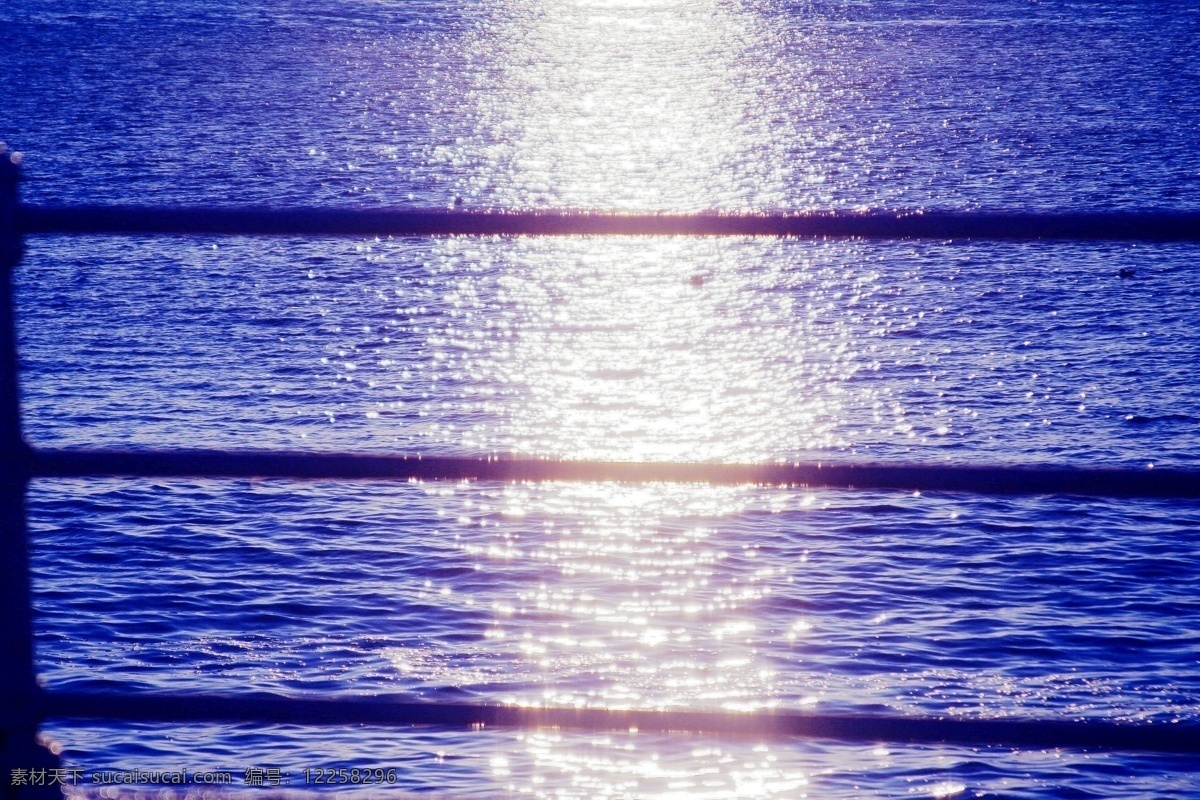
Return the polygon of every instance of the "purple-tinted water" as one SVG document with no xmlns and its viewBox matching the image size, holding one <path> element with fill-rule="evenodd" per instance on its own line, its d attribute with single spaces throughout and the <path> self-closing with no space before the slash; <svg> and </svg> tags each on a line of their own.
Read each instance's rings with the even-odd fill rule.
<svg viewBox="0 0 1200 800">
<path fill-rule="evenodd" d="M 1197 283 L 1194 246 L 660 239 L 294 239 L 37 237 L 18 274 L 26 433 L 38 445 L 262 448 L 543 455 L 643 460 L 855 460 L 1195 467 L 1197 448 Z M 30 491 L 40 674 L 50 687 L 404 697 L 613 707 L 762 709 L 1198 722 L 1200 507 L 1193 503 L 668 486 L 38 480 Z M 1134 3 L 849 4 L 678 0 L 498 3 L 27 3 L 0 12 L 9 89 L 0 111 L 0 136 L 26 153 L 25 199 L 36 202 L 256 203 L 692 210 L 825 208 L 1200 209 L 1200 141 L 1195 10 Z M 863 797 L 1200 797 L 1195 766 L 1186 759 L 1122 754 L 572 733 L 112 725 L 52 720 L 45 729 L 94 794 L 93 770 L 230 770 L 278 766 L 303 790 L 305 768 L 396 768 L 390 791 L 473 797 Z"/>
</svg>

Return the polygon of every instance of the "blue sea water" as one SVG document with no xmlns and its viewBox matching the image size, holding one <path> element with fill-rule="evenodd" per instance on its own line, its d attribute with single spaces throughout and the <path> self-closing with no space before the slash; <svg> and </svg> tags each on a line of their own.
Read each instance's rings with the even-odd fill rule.
<svg viewBox="0 0 1200 800">
<path fill-rule="evenodd" d="M 203 447 L 434 453 L 508 453 L 623 460 L 804 460 L 1196 467 L 1200 429 L 1197 248 L 1183 245 L 633 238 L 323 239 L 33 237 L 18 275 L 25 431 L 38 446 Z M 40 676 L 49 687 L 415 698 L 621 708 L 803 709 L 828 712 L 1200 722 L 1200 507 L 1198 503 L 677 485 L 41 480 L 29 494 Z M 511 0 L 504 2 L 23 2 L 2 10 L 0 137 L 24 152 L 29 202 L 288 204 L 693 211 L 851 208 L 1200 210 L 1200 12 L 1183 4 L 1070 2 L 786 2 L 782 0 Z M 117 725 L 52 719 L 45 729 L 67 764 L 86 770 L 284 768 L 301 790 L 306 767 L 396 768 L 395 793 L 461 797 L 1200 797 L 1200 770 L 1188 759 L 1107 752 L 906 746 L 555 731 L 319 730 L 279 726 Z"/>
</svg>

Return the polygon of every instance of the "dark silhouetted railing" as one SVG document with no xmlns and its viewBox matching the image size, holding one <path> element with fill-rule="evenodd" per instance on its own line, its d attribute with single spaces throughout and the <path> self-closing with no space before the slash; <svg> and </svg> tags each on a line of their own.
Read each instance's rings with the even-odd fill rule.
<svg viewBox="0 0 1200 800">
<path fill-rule="evenodd" d="M 36 727 L 45 716 L 152 721 L 245 721 L 323 725 L 548 726 L 820 737 L 853 741 L 1110 748 L 1200 754 L 1200 726 L 1022 719 L 986 720 L 774 712 L 750 713 L 627 711 L 399 702 L 391 698 L 304 700 L 265 695 L 227 696 L 50 692 L 38 688 L 35 675 L 24 494 L 30 478 L 96 476 L 417 480 L 567 481 L 669 481 L 879 489 L 1160 498 L 1200 498 L 1200 473 L 1176 470 L 1071 469 L 1059 467 L 979 467 L 795 464 L 608 463 L 527 459 L 388 456 L 266 452 L 171 451 L 145 452 L 34 450 L 24 443 L 21 431 L 11 275 L 20 258 L 23 234 L 426 235 L 695 235 L 1036 240 L 1136 240 L 1160 242 L 1200 242 L 1200 214 L 1138 213 L 1055 214 L 914 212 L 663 215 L 621 215 L 590 213 L 305 209 L 290 210 L 116 207 L 34 207 L 17 204 L 17 164 L 0 152 L 0 447 L 0 502 L 1 698 L 5 714 L 0 762 L 26 768 L 53 762 L 53 756 L 35 744 Z M 58 794 L 46 788 L 27 787 L 24 794 Z"/>
<path fill-rule="evenodd" d="M 958 491 L 994 494 L 1066 494 L 1090 496 L 1160 498 L 1200 498 L 1200 472 L 1164 469 L 1085 469 L 1042 467 L 926 466 L 850 464 L 763 464 L 594 462 L 541 459 L 369 455 L 236 451 L 198 451 L 134 452 L 66 450 L 38 450 L 29 452 L 28 474 L 35 477 L 84 477 L 110 475 L 162 477 L 425 480 L 679 482 L 919 491 Z"/>
<path fill-rule="evenodd" d="M 23 206 L 16 210 L 16 226 L 24 233 L 291 235 L 634 235 L 848 237 L 875 239 L 1103 240 L 1171 242 L 1200 242 L 1200 213 L 1120 212 L 1049 214 L 972 212 L 849 212 L 665 214 L 630 215 L 589 212 L 525 211 L 464 211 L 318 208 L 298 209 L 175 208 L 115 206 L 65 207 Z"/>
</svg>

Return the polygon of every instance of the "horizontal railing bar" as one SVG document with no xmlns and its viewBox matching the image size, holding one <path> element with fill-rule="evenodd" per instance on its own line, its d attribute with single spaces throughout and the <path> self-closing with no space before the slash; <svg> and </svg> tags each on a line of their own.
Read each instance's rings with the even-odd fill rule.
<svg viewBox="0 0 1200 800">
<path fill-rule="evenodd" d="M 1031 719 L 981 719 L 815 714 L 781 711 L 751 713 L 551 708 L 531 708 L 512 706 L 397 702 L 387 698 L 297 699 L 258 695 L 238 696 L 202 696 L 61 692 L 44 693 L 41 704 L 46 716 L 152 722 L 236 722 L 306 725 L 370 725 L 391 726 L 434 725 L 452 727 L 553 727 L 598 730 L 678 731 L 732 735 L 793 736 L 862 742 L 1091 748 L 1176 753 L 1200 753 L 1200 726 L 1173 724 L 1124 724 L 1105 721 L 1066 721 Z"/>
<path fill-rule="evenodd" d="M 745 464 L 612 462 L 463 457 L 192 450 L 165 451 L 32 450 L 26 468 L 33 477 L 135 476 L 139 477 L 442 480 L 671 482 L 726 484 L 790 485 L 816 487 L 918 491 L 956 491 L 989 494 L 1063 494 L 1115 497 L 1171 498 L 1200 498 L 1200 472 L 1164 469 L 1081 469 L 1061 467 L 919 466 L 856 464 Z"/>
<path fill-rule="evenodd" d="M 1200 213 L 1164 212 L 1021 213 L 1017 212 L 867 211 L 818 211 L 791 213 L 619 214 L 595 212 L 532 211 L 459 211 L 408 209 L 155 207 L 142 206 L 18 206 L 15 225 L 23 234 L 218 234 L 247 235 L 661 235 L 763 236 L 1028 240 L 1125 240 L 1200 242 Z"/>
</svg>

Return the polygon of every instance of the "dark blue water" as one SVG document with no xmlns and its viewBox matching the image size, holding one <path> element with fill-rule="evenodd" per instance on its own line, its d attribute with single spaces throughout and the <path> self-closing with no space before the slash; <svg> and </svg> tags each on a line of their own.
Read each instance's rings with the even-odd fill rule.
<svg viewBox="0 0 1200 800">
<path fill-rule="evenodd" d="M 26 431 L 35 444 L 523 454 L 631 460 L 773 461 L 777 459 L 1196 467 L 1200 430 L 1197 248 L 1193 246 L 659 239 L 294 239 L 35 237 L 18 276 Z M 541 485 L 39 480 L 30 493 L 40 676 L 50 687 L 367 696 L 612 707 L 757 709 L 1200 722 L 1199 507 L 1197 503 L 614 484 Z M 843 208 L 1200 209 L 1199 13 L 1155 3 L 814 3 L 659 0 L 287 3 L 27 2 L 2 11 L 0 137 L 25 153 L 25 199 L 37 202 L 251 203 L 690 210 Z M 1196 766 L 1186 759 L 1066 750 L 885 746 L 659 735 L 86 724 L 56 719 L 45 728 L 68 765 L 83 768 L 225 770 L 279 766 L 304 790 L 304 768 L 396 768 L 394 791 L 469 797 L 1200 797 Z"/>
</svg>

